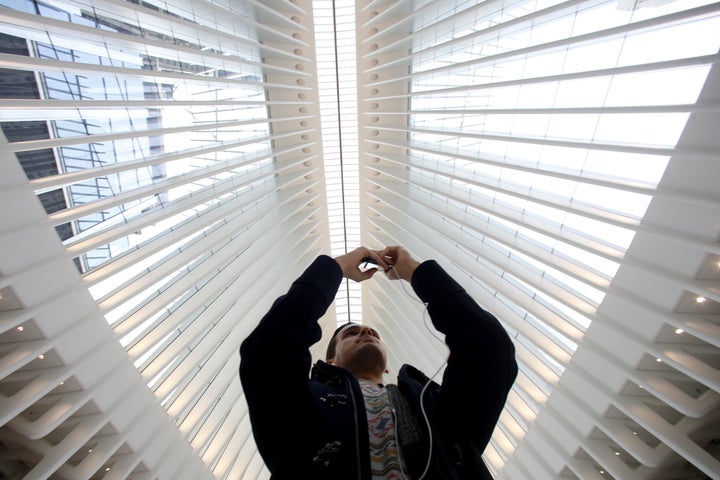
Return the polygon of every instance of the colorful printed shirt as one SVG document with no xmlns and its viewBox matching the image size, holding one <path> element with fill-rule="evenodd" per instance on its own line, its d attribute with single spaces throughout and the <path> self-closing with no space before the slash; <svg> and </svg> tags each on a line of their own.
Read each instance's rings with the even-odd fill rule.
<svg viewBox="0 0 720 480">
<path fill-rule="evenodd" d="M 395 418 L 386 388 L 371 381 L 360 379 L 359 383 L 364 396 L 368 422 L 370 453 L 371 467 L 373 480 L 408 480 L 404 474 L 405 468 L 397 444 Z"/>
</svg>

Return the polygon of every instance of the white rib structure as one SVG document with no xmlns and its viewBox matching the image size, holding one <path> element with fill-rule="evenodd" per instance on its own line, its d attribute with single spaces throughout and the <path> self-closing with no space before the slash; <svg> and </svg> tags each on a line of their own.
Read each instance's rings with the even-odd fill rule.
<svg viewBox="0 0 720 480">
<path fill-rule="evenodd" d="M 0 0 L 0 372 L 0 477 L 16 479 L 269 479 L 255 446 L 238 373 L 238 347 L 271 304 L 318 253 L 337 254 L 357 246 L 403 245 L 419 259 L 437 259 L 482 306 L 495 313 L 515 339 L 520 372 L 484 458 L 497 479 L 616 479 L 695 480 L 720 478 L 720 76 L 720 3 L 698 0 L 375 0 L 320 2 L 305 0 L 143 0 Z M 447 350 L 423 325 L 423 309 L 400 284 L 378 277 L 349 292 L 321 321 L 328 335 L 336 321 L 359 315 L 379 330 L 388 345 L 392 372 L 408 362 L 431 374 L 443 363 Z"/>
</svg>

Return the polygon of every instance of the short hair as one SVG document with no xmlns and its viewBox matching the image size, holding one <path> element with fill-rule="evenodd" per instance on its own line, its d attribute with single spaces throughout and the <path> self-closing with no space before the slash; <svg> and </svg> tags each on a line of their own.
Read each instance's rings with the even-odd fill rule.
<svg viewBox="0 0 720 480">
<path fill-rule="evenodd" d="M 342 330 L 349 326 L 354 325 L 360 325 L 353 322 L 348 322 L 336 328 L 328 344 L 326 352 L 325 360 L 333 359 L 335 356 L 336 351 L 335 351 L 337 336 Z"/>
</svg>

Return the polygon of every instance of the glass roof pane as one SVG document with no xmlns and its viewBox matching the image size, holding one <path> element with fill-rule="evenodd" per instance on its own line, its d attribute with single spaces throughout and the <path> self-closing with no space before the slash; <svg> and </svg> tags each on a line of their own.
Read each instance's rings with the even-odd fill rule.
<svg viewBox="0 0 720 480">
<path fill-rule="evenodd" d="M 313 2 L 318 77 L 321 108 L 320 115 L 322 131 L 328 210 L 331 234 L 331 255 L 336 256 L 352 250 L 360 245 L 360 230 L 359 209 L 347 207 L 359 204 L 359 191 L 357 113 L 357 85 L 355 61 L 355 4 L 351 1 L 339 1 L 322 0 Z M 338 324 L 351 320 L 361 322 L 361 289 L 359 283 L 344 281 L 336 298 L 336 312 Z"/>
</svg>

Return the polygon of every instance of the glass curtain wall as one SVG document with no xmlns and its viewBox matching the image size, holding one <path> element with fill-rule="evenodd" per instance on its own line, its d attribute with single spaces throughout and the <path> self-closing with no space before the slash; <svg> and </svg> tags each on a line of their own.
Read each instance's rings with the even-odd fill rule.
<svg viewBox="0 0 720 480">
<path fill-rule="evenodd" d="M 294 81 L 313 76 L 293 67 L 308 60 L 293 49 L 306 43 L 286 33 L 297 25 L 291 14 L 310 18 L 305 11 L 284 1 L 279 10 L 240 2 L 165 2 L 0 0 L 2 104 L 0 122 L 10 144 L 3 146 L 16 154 L 59 236 L 116 338 L 179 432 L 216 476 L 232 478 L 263 469 L 251 438 L 237 373 L 237 349 L 249 326 L 239 321 L 261 300 L 253 285 L 267 285 L 253 269 L 264 253 L 271 252 L 269 236 L 289 235 L 302 255 L 312 234 L 292 231 L 308 217 L 300 208 L 305 187 L 293 186 L 303 174 L 286 174 L 312 156 L 301 151 L 313 142 L 301 139 L 289 124 L 314 118 L 296 110 L 312 101 L 269 99 L 269 92 L 312 93 L 314 88 Z M 90 463 L 91 443 L 73 446 L 73 467 Z M 78 395 L 65 380 L 59 396 L 69 402 Z M 12 330 L 23 346 L 31 330 L 28 326 Z M 26 442 L 30 449 L 51 448 L 42 440 Z M 296 112 L 269 116 L 271 108 Z M 268 74 L 282 80 L 270 83 Z M 292 160 L 277 160 L 285 154 Z"/>
<path fill-rule="evenodd" d="M 147 211 L 162 208 L 167 202 L 190 196 L 194 191 L 261 167 L 263 159 L 248 167 L 248 160 L 268 155 L 268 128 L 264 89 L 261 84 L 260 54 L 256 48 L 222 44 L 202 37 L 198 32 L 178 32 L 168 28 L 153 28 L 132 18 L 130 9 L 119 9 L 120 15 L 96 8 L 92 15 L 67 5 L 64 10 L 54 4 L 14 1 L 4 6 L 16 9 L 23 24 L 5 29 L 5 35 L 28 39 L 28 61 L 38 65 L 36 99 L 56 100 L 35 117 L 50 116 L 46 141 L 17 146 L 18 152 L 39 150 L 44 143 L 55 152 L 59 173 L 69 180 L 61 186 L 68 208 L 57 218 L 72 225 L 64 239 L 69 248 L 78 248 L 76 260 L 83 273 L 94 268 L 181 222 L 183 218 L 211 207 L 212 203 L 200 203 L 161 224 L 144 226 L 103 243 L 80 247 L 83 239 L 125 224 Z M 47 30 L 28 28 L 34 20 L 20 12 L 42 16 L 55 21 Z M 22 121 L 23 113 L 17 112 L 18 121 L 11 123 L 15 132 L 35 126 L 36 120 Z M 193 175 L 204 178 L 166 188 L 179 178 Z M 127 46 L 126 36 L 137 37 L 137 45 Z M 29 138 L 17 133 L 16 142 Z M 189 16 L 178 8 L 174 15 Z M 203 56 L 189 52 L 201 50 Z M 254 40 L 248 31 L 246 40 Z"/>
</svg>

